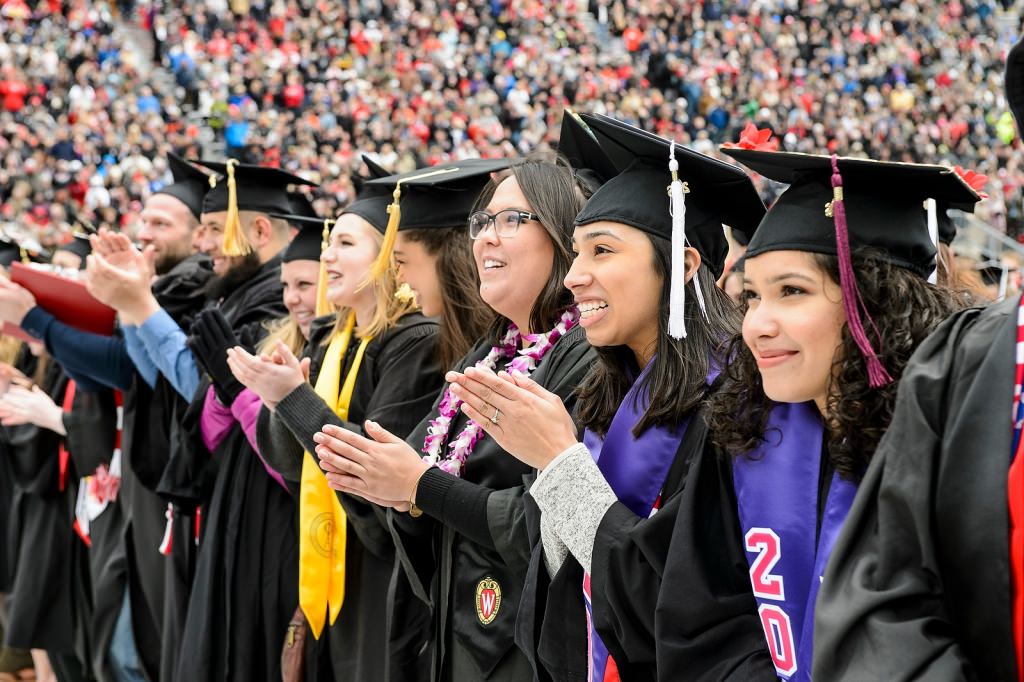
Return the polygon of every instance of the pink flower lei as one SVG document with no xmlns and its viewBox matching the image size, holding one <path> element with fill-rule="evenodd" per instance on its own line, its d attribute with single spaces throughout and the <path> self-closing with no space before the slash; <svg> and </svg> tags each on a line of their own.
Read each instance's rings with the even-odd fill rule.
<svg viewBox="0 0 1024 682">
<path fill-rule="evenodd" d="M 496 372 L 500 362 L 511 358 L 505 369 L 529 376 L 556 342 L 579 323 L 579 311 L 575 306 L 564 312 L 555 328 L 546 333 L 522 335 L 515 324 L 510 324 L 506 333 L 496 346 L 482 359 L 476 363 L 475 367 L 486 367 Z M 465 427 L 448 446 L 450 452 L 445 458 L 441 457 L 452 423 L 459 413 L 462 401 L 455 397 L 447 388 L 439 406 L 439 415 L 431 421 L 422 451 L 425 462 L 455 476 L 460 476 L 466 461 L 476 445 L 485 435 L 484 429 L 470 419 Z M 524 347 L 516 353 L 521 341 Z"/>
</svg>

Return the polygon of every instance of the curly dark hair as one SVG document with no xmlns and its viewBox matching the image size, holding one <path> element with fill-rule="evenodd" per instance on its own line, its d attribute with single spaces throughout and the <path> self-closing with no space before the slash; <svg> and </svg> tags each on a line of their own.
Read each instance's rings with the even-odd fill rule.
<svg viewBox="0 0 1024 682">
<path fill-rule="evenodd" d="M 932 330 L 960 306 L 956 297 L 945 288 L 928 284 L 925 280 L 907 270 L 897 267 L 868 249 L 854 254 L 853 264 L 862 298 L 877 330 L 865 325 L 872 343 L 894 382 L 876 390 L 869 385 L 866 361 L 844 323 L 840 350 L 835 356 L 824 418 L 828 433 L 828 451 L 831 462 L 842 477 L 853 480 L 860 477 L 890 422 L 895 404 L 898 380 L 914 350 Z M 708 419 L 713 442 L 730 456 L 738 456 L 751 451 L 765 441 L 765 430 L 773 403 L 764 393 L 760 374 L 753 356 L 739 333 L 730 340 L 727 356 L 733 358 L 724 373 L 727 381 L 708 401 Z M 814 254 L 813 259 L 834 282 L 839 283 L 838 259 L 834 256 Z"/>
</svg>

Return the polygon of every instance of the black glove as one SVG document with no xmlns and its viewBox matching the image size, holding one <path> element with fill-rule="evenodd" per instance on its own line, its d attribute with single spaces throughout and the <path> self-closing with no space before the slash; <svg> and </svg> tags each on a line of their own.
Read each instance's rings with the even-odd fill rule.
<svg viewBox="0 0 1024 682">
<path fill-rule="evenodd" d="M 234 376 L 227 363 L 227 350 L 239 345 L 238 339 L 223 314 L 216 307 L 201 311 L 193 323 L 188 343 L 196 361 L 210 378 L 218 399 L 224 406 L 230 406 L 245 387 Z"/>
</svg>

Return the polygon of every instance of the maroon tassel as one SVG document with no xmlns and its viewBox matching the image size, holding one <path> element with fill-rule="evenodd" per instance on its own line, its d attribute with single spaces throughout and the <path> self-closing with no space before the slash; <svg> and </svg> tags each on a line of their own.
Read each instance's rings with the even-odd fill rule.
<svg viewBox="0 0 1024 682">
<path fill-rule="evenodd" d="M 848 327 L 859 349 L 866 360 L 870 387 L 880 388 L 894 381 L 886 370 L 867 336 L 861 318 L 862 313 L 877 334 L 877 329 L 864 304 L 858 289 L 852 263 L 842 190 L 843 184 L 838 165 L 838 158 L 834 153 L 831 157 L 832 173 L 831 182 L 834 192 L 834 196 L 831 206 L 836 232 L 837 252 L 844 309 L 846 314 Z"/>
</svg>

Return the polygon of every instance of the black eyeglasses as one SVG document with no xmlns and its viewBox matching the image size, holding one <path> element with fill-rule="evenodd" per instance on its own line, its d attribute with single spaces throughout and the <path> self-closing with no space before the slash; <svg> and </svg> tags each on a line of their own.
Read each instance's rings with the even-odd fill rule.
<svg viewBox="0 0 1024 682">
<path fill-rule="evenodd" d="M 478 211 L 470 215 L 468 223 L 470 237 L 475 240 L 481 238 L 491 224 L 494 224 L 497 236 L 501 238 L 513 237 L 517 232 L 522 222 L 530 220 L 539 220 L 535 214 L 514 209 L 505 209 L 492 215 L 484 211 Z"/>
</svg>

